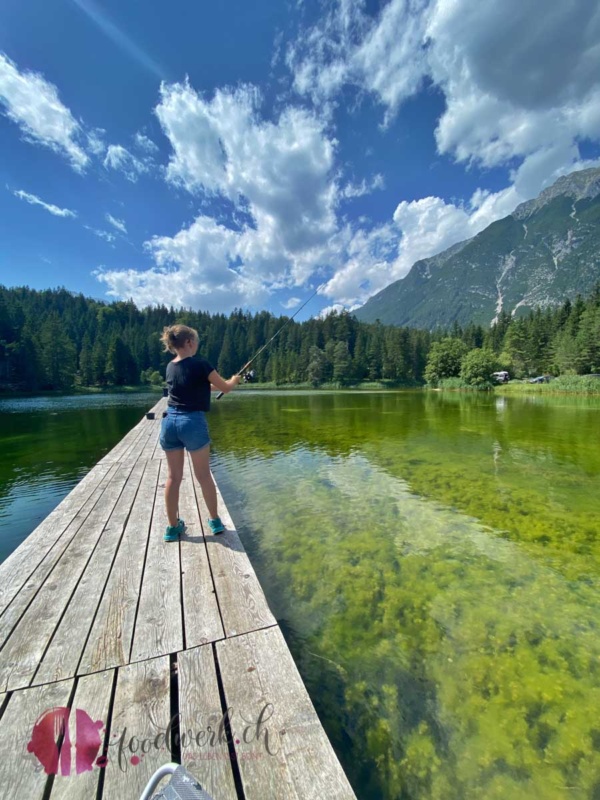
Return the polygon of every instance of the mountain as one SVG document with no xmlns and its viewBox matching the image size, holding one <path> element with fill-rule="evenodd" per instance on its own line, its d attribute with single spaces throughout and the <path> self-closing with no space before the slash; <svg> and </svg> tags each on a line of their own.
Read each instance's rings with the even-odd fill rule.
<svg viewBox="0 0 600 800">
<path fill-rule="evenodd" d="M 576 172 L 560 178 L 536 198 L 519 205 L 511 215 L 493 223 L 473 238 L 456 244 L 438 255 L 415 262 L 406 277 L 391 284 L 373 297 L 353 314 L 361 321 L 425 328 L 448 327 L 455 321 L 462 325 L 473 322 L 489 326 L 502 310 L 519 315 L 538 307 L 546 307 L 589 292 L 600 278 L 600 167 Z"/>
</svg>

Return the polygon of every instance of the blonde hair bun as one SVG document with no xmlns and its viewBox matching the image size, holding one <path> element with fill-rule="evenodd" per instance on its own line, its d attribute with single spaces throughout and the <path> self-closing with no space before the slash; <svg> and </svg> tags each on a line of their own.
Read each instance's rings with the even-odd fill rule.
<svg viewBox="0 0 600 800">
<path fill-rule="evenodd" d="M 163 344 L 165 353 L 167 351 L 176 354 L 177 350 L 183 348 L 187 340 L 198 340 L 198 334 L 196 330 L 186 325 L 180 324 L 164 327 L 160 339 Z"/>
</svg>

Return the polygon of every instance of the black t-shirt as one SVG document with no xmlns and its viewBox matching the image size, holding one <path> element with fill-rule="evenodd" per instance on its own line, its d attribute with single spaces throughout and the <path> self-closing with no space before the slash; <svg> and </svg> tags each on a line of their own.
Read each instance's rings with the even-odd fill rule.
<svg viewBox="0 0 600 800">
<path fill-rule="evenodd" d="M 168 363 L 166 370 L 166 381 L 169 392 L 168 406 L 189 411 L 210 411 L 210 405 L 211 391 L 208 376 L 215 368 L 205 359 L 201 358 L 188 357 L 178 361 L 172 361 Z"/>
</svg>

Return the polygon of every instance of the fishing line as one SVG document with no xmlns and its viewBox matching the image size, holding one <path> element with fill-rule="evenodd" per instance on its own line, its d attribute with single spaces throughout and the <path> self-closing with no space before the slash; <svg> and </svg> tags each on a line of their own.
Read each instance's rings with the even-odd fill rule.
<svg viewBox="0 0 600 800">
<path fill-rule="evenodd" d="M 319 286 L 315 291 L 295 312 L 276 332 L 252 357 L 235 375 L 242 375 L 244 372 L 252 363 L 268 346 L 277 336 L 295 317 L 317 294 L 322 286 Z M 216 399 L 220 399 L 225 393 L 221 391 L 217 394 Z"/>
</svg>

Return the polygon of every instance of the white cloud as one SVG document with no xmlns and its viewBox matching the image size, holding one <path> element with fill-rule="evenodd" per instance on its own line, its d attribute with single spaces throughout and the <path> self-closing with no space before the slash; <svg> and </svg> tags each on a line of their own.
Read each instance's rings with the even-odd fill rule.
<svg viewBox="0 0 600 800">
<path fill-rule="evenodd" d="M 315 115 L 301 109 L 286 108 L 276 121 L 263 121 L 259 114 L 260 96 L 253 87 L 216 91 L 211 101 L 198 94 L 187 84 L 163 85 L 157 115 L 173 149 L 166 173 L 167 181 L 202 198 L 216 197 L 230 209 L 231 224 L 225 225 L 203 214 L 172 237 L 154 237 L 147 245 L 158 267 L 145 273 L 126 270 L 102 272 L 101 278 L 117 295 L 124 291 L 138 302 L 155 302 L 158 296 L 166 302 L 198 305 L 222 311 L 236 304 L 256 305 L 265 300 L 271 290 L 302 284 L 328 258 L 331 237 L 337 232 L 336 206 L 339 196 L 333 168 L 336 144 Z"/>
<path fill-rule="evenodd" d="M 84 229 L 88 230 L 98 237 L 102 239 L 111 244 L 115 241 L 116 235 L 110 232 L 94 228 L 90 226 L 84 225 Z"/>
<path fill-rule="evenodd" d="M 343 187 L 340 193 L 343 198 L 350 199 L 360 197 L 371 193 L 376 190 L 385 188 L 384 176 L 378 173 L 368 183 L 364 178 L 360 184 L 352 183 L 352 182 Z"/>
<path fill-rule="evenodd" d="M 316 315 L 318 319 L 324 319 L 328 316 L 334 313 L 339 313 L 345 310 L 349 310 L 350 311 L 355 309 L 347 309 L 343 304 L 337 303 L 326 307 L 320 310 L 320 312 Z"/>
<path fill-rule="evenodd" d="M 344 85 L 351 85 L 371 93 L 386 107 L 386 121 L 393 116 L 402 102 L 420 89 L 427 72 L 426 52 L 424 44 L 429 0 L 392 0 L 384 6 L 378 18 L 374 19 L 366 12 L 364 0 L 339 0 L 321 20 L 288 48 L 286 60 L 294 75 L 294 86 L 300 94 L 309 95 L 318 105 L 333 98 Z"/>
<path fill-rule="evenodd" d="M 297 108 L 286 108 L 276 122 L 260 121 L 258 111 L 261 96 L 253 87 L 244 87 L 234 91 L 218 90 L 211 101 L 205 100 L 188 85 L 164 86 L 157 114 L 174 151 L 167 170 L 167 179 L 193 192 L 207 192 L 224 196 L 237 206 L 245 207 L 253 219 L 255 228 L 247 232 L 244 244 L 246 258 L 279 256 L 285 250 L 293 260 L 293 255 L 323 244 L 335 229 L 336 188 L 332 174 L 336 141 L 328 137 L 318 116 Z"/>
<path fill-rule="evenodd" d="M 106 132 L 104 129 L 97 128 L 87 132 L 87 147 L 90 152 L 99 157 L 103 155 L 106 149 L 106 145 L 104 139 Z"/>
<path fill-rule="evenodd" d="M 110 213 L 106 213 L 105 216 L 106 220 L 115 228 L 123 234 L 127 234 L 126 226 L 124 221 L 114 217 Z"/>
<path fill-rule="evenodd" d="M 281 306 L 286 309 L 289 310 L 299 306 L 300 302 L 301 302 L 300 298 L 295 297 L 291 297 L 285 301 L 281 302 Z"/>
<path fill-rule="evenodd" d="M 152 154 L 158 152 L 158 147 L 150 138 L 143 134 L 139 132 L 137 132 L 134 137 L 135 144 L 142 150 L 148 154 Z"/>
<path fill-rule="evenodd" d="M 22 190 L 17 190 L 12 193 L 17 197 L 33 205 L 38 205 L 40 206 L 53 215 L 65 218 L 66 217 L 74 218 L 77 217 L 77 213 L 71 210 L 62 208 L 45 202 L 35 195 L 26 192 Z"/>
<path fill-rule="evenodd" d="M 4 105 L 6 116 L 20 127 L 26 140 L 45 146 L 67 157 L 75 171 L 82 172 L 89 163 L 89 158 L 78 141 L 83 135 L 82 129 L 69 110 L 59 99 L 57 88 L 37 73 L 26 71 L 20 72 L 15 64 L 4 54 L 0 53 L 0 103 Z"/>
<path fill-rule="evenodd" d="M 113 169 L 120 172 L 131 182 L 136 182 L 139 176 L 149 171 L 149 164 L 130 153 L 127 149 L 120 145 L 109 145 L 103 164 L 106 169 Z"/>
</svg>

